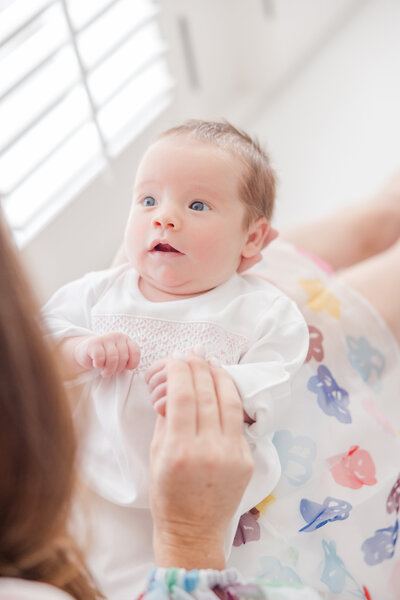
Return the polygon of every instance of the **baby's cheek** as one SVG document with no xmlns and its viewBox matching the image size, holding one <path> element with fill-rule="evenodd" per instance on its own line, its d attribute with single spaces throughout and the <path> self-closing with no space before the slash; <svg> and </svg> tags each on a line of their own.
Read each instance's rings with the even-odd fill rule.
<svg viewBox="0 0 400 600">
<path fill-rule="evenodd" d="M 228 265 L 230 266 L 233 261 L 233 256 L 234 252 L 229 243 L 226 243 L 221 235 L 213 230 L 214 231 L 206 233 L 200 238 L 195 238 L 198 245 L 198 253 L 201 254 L 203 262 L 214 270 L 227 269 Z"/>
<path fill-rule="evenodd" d="M 134 217 L 127 227 L 125 234 L 125 240 L 124 240 L 126 252 L 131 263 L 134 258 L 142 249 L 146 247 L 146 243 L 147 229 L 146 223 L 142 222 L 140 218 L 136 219 Z"/>
</svg>

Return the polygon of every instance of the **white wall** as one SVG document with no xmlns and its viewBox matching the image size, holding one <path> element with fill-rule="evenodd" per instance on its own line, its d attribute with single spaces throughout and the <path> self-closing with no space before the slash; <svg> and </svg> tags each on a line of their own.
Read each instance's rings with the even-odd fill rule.
<svg viewBox="0 0 400 600">
<path fill-rule="evenodd" d="M 226 117 L 267 141 L 281 177 L 279 223 L 284 225 L 316 213 L 324 179 L 333 188 L 352 189 L 346 180 L 335 187 L 331 185 L 337 171 L 351 179 L 351 168 L 346 170 L 340 159 L 342 144 L 350 141 L 337 133 L 340 128 L 348 134 L 352 129 L 352 119 L 357 123 L 352 152 L 356 154 L 357 140 L 364 147 L 366 136 L 357 120 L 364 104 L 360 103 L 360 95 L 381 103 L 387 113 L 395 117 L 394 102 L 385 100 L 385 92 L 378 93 L 375 84 L 390 86 L 389 79 L 394 67 L 393 43 L 388 40 L 387 25 L 394 37 L 399 3 L 395 0 L 242 0 L 160 0 L 161 12 L 160 22 L 164 36 L 170 45 L 169 60 L 171 71 L 176 80 L 174 102 L 152 127 L 131 144 L 104 175 L 98 178 L 30 241 L 22 250 L 42 300 L 63 283 L 91 270 L 108 266 L 121 238 L 129 205 L 130 191 L 139 157 L 158 131 L 186 117 Z M 371 135 L 379 131 L 379 107 L 374 112 L 375 124 L 370 129 Z M 346 111 L 337 111 L 337 105 L 344 93 L 348 99 Z M 299 189 L 303 204 L 299 215 Z M 374 76 L 367 77 L 372 64 Z M 184 42 L 189 39 L 189 52 Z M 355 76 L 362 71 L 363 78 Z"/>
<path fill-rule="evenodd" d="M 361 201 L 374 193 L 395 173 L 400 171 L 400 2 L 396 0 L 377 0 L 364 3 L 335 33 L 310 61 L 276 95 L 265 98 L 265 103 L 248 128 L 257 132 L 270 149 L 280 179 L 276 217 L 277 226 L 294 225 L 316 217 L 327 215 L 337 208 Z"/>
</svg>

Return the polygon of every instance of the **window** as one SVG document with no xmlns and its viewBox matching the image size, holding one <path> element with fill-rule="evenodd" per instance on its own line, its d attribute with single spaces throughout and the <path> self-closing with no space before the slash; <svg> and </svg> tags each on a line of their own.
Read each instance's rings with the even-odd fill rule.
<svg viewBox="0 0 400 600">
<path fill-rule="evenodd" d="M 25 228 L 57 199 L 70 197 L 96 174 L 169 104 L 173 83 L 168 71 L 165 55 L 166 50 L 157 25 L 158 8 L 152 0 L 0 0 L 0 191 L 3 208 L 12 227 L 17 230 Z"/>
</svg>

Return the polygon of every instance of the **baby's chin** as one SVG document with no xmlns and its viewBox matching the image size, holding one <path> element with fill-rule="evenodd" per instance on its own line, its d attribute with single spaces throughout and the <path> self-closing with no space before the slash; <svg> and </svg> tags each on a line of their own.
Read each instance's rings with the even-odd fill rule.
<svg viewBox="0 0 400 600">
<path fill-rule="evenodd" d="M 144 276 L 140 276 L 139 281 L 139 287 L 143 295 L 148 299 L 155 302 L 169 301 L 195 297 L 207 292 L 217 286 L 210 287 L 200 285 L 199 282 L 185 281 L 181 281 L 176 278 L 161 278 L 155 279 Z"/>
<path fill-rule="evenodd" d="M 136 268 L 140 278 L 139 286 L 144 296 L 147 296 L 154 301 L 161 301 L 171 299 L 179 299 L 201 295 L 225 283 L 235 273 L 219 273 L 210 278 L 196 278 L 196 274 L 195 269 L 177 269 L 167 264 L 153 265 L 146 265 L 141 269 Z"/>
</svg>

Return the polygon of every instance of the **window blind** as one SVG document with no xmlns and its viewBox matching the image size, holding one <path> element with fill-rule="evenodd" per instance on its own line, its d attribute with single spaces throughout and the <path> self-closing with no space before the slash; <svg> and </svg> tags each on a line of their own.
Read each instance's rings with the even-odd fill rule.
<svg viewBox="0 0 400 600">
<path fill-rule="evenodd" d="M 166 49 L 157 24 L 158 8 L 153 0 L 0 0 L 0 195 L 6 215 L 13 229 L 23 229 L 59 196 L 70 197 L 92 177 L 110 163 L 113 158 L 170 103 L 173 84 L 166 62 Z"/>
</svg>

